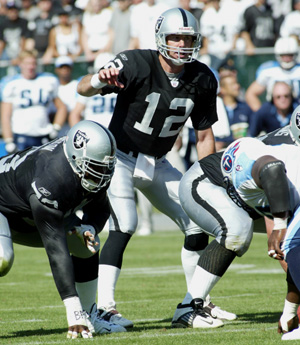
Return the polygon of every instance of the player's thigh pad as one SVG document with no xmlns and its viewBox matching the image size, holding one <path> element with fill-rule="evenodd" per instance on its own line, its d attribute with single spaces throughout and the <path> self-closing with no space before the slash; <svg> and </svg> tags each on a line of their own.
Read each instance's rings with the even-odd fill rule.
<svg viewBox="0 0 300 345">
<path fill-rule="evenodd" d="M 150 186 L 143 188 L 143 192 L 155 207 L 161 212 L 171 218 L 186 235 L 191 235 L 198 234 L 202 232 L 198 225 L 193 222 L 184 211 L 180 203 L 178 194 L 179 184 L 183 174 L 175 168 L 165 159 L 156 161 L 156 165 L 154 178 Z"/>
<path fill-rule="evenodd" d="M 11 235 L 8 222 L 6 218 L 6 217 L 1 214 L 0 215 L 0 276 L 5 276 L 10 270 L 13 264 L 14 258 L 13 244 L 12 242 Z"/>
<path fill-rule="evenodd" d="M 242 256 L 248 249 L 252 239 L 253 233 L 253 221 L 246 211 L 236 205 L 229 197 L 225 189 L 212 183 L 204 174 L 199 164 L 196 162 L 185 174 L 180 182 L 179 195 L 182 206 L 190 218 L 208 234 L 216 237 L 217 241 L 226 248 L 235 252 L 238 256 Z"/>
<path fill-rule="evenodd" d="M 108 195 L 112 209 L 112 213 L 109 220 L 109 229 L 121 231 L 125 233 L 133 234 L 135 231 L 138 223 L 136 206 L 133 179 L 133 175 L 136 159 L 117 151 L 117 163 L 115 167 L 115 171 L 108 190 Z"/>
</svg>

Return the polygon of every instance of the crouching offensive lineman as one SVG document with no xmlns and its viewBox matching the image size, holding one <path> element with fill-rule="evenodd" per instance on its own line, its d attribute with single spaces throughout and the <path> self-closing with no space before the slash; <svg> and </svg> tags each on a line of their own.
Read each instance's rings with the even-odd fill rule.
<svg viewBox="0 0 300 345">
<path fill-rule="evenodd" d="M 0 158 L 0 276 L 6 275 L 12 266 L 14 258 L 13 243 L 45 248 L 57 289 L 66 308 L 68 327 L 68 338 L 76 338 L 79 334 L 84 338 L 92 338 L 92 331 L 99 334 L 126 331 L 123 327 L 108 322 L 98 317 L 95 303 L 98 277 L 99 243 L 98 233 L 102 230 L 110 214 L 110 208 L 106 192 L 114 171 L 116 146 L 114 138 L 110 131 L 99 124 L 91 121 L 81 121 L 69 130 L 66 136 L 39 147 L 35 147 Z M 79 209 L 84 210 L 82 219 L 78 218 L 75 213 Z"/>
</svg>

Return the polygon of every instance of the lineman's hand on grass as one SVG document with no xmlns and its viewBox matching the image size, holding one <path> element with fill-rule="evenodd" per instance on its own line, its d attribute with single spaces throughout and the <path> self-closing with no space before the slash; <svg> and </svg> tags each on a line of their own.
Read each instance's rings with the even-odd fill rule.
<svg viewBox="0 0 300 345">
<path fill-rule="evenodd" d="M 81 325 L 73 325 L 75 326 L 70 326 L 68 329 L 67 338 L 70 339 L 75 339 L 79 337 L 86 338 L 93 338 L 92 334 L 88 328 L 87 326 Z"/>
<path fill-rule="evenodd" d="M 286 234 L 286 229 L 282 229 L 280 230 L 273 230 L 268 240 L 268 255 L 272 258 L 276 259 L 277 260 L 283 260 L 284 258 L 284 254 L 282 250 L 281 249 L 281 244 Z"/>
<path fill-rule="evenodd" d="M 84 225 L 84 224 L 80 226 L 75 226 L 74 229 L 69 232 L 69 235 L 76 234 L 84 245 L 94 254 L 98 251 L 96 247 L 100 244 L 99 243 L 95 241 L 95 236 L 96 232 L 93 226 L 89 225 Z"/>
</svg>

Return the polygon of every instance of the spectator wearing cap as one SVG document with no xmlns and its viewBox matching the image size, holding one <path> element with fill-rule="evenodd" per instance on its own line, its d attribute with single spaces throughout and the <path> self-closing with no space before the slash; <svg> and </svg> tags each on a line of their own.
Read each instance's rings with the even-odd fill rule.
<svg viewBox="0 0 300 345">
<path fill-rule="evenodd" d="M 17 57 L 21 51 L 25 49 L 26 45 L 26 41 L 30 38 L 30 32 L 28 28 L 28 22 L 25 18 L 20 18 L 19 13 L 19 9 L 15 3 L 8 1 L 6 5 L 7 9 L 6 16 L 3 20 L 0 21 L 0 59 L 5 60 L 10 60 L 12 65 L 17 65 L 18 61 Z"/>
<path fill-rule="evenodd" d="M 68 56 L 59 56 L 55 61 L 55 73 L 59 79 L 58 96 L 67 107 L 68 116 L 74 108 L 76 104 L 77 98 L 77 88 L 78 80 L 72 78 L 73 64 L 73 60 Z M 65 135 L 69 128 L 67 120 L 59 134 L 60 135 Z"/>
<path fill-rule="evenodd" d="M 49 35 L 48 46 L 45 53 L 43 57 L 42 56 L 43 63 L 47 64 L 51 63 L 54 58 L 61 56 L 67 56 L 71 57 L 74 62 L 78 56 L 80 56 L 83 51 L 82 44 L 82 28 L 80 22 L 75 22 L 71 23 L 68 12 L 62 9 L 59 13 L 59 23 L 53 27 L 50 31 Z"/>
</svg>

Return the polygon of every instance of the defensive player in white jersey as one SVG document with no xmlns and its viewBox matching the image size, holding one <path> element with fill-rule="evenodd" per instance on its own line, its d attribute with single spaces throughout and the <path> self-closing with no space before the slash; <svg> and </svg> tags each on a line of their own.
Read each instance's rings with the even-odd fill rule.
<svg viewBox="0 0 300 345">
<path fill-rule="evenodd" d="M 49 73 L 37 73 L 37 53 L 34 51 L 23 51 L 20 55 L 20 65 L 21 73 L 17 75 L 8 81 L 3 88 L 2 93 L 1 116 L 2 135 L 6 143 L 5 150 L 9 153 L 19 150 L 22 150 L 30 146 L 39 146 L 57 137 L 59 131 L 65 122 L 67 117 L 67 109 L 65 105 L 57 95 L 59 83 L 57 77 Z M 56 113 L 52 124 L 49 118 L 49 108 L 53 102 L 56 108 Z"/>
<path fill-rule="evenodd" d="M 188 327 L 195 315 L 191 306 L 192 301 L 204 300 L 206 296 L 225 273 L 234 259 L 243 255 L 249 247 L 252 237 L 252 231 L 265 232 L 264 219 L 242 201 L 230 182 L 224 183 L 220 163 L 223 152 L 217 152 L 206 157 L 197 162 L 186 172 L 181 180 L 179 190 L 179 197 L 182 206 L 190 218 L 208 234 L 215 238 L 205 249 L 199 260 L 187 292 L 182 302 L 177 307 L 172 322 L 172 327 Z M 259 138 L 269 145 L 280 145 L 284 143 L 291 145 L 299 144 L 300 127 L 298 127 L 300 106 L 293 113 L 291 124 Z M 291 320 L 286 316 L 280 329 L 286 333 L 290 329 L 287 322 Z M 206 326 L 210 327 L 209 320 L 206 320 Z M 214 316 L 215 309 L 211 312 Z"/>
<path fill-rule="evenodd" d="M 256 73 L 256 78 L 249 86 L 245 94 L 245 99 L 252 109 L 253 111 L 257 111 L 261 105 L 260 97 L 266 90 L 266 97 L 267 101 L 271 101 L 272 97 L 273 86 L 276 81 L 284 81 L 288 83 L 292 86 L 294 98 L 299 100 L 300 94 L 300 65 L 297 61 L 299 49 L 297 40 L 293 37 L 281 37 L 275 42 L 274 50 L 277 61 L 269 61 L 262 64 L 258 69 Z"/>
<path fill-rule="evenodd" d="M 181 207 L 178 196 L 178 187 L 182 174 L 165 159 L 167 152 L 171 150 L 180 131 L 187 119 L 191 117 L 196 134 L 198 157 L 201 158 L 215 151 L 214 137 L 211 127 L 217 120 L 216 103 L 217 81 L 211 70 L 197 59 L 200 48 L 200 34 L 197 19 L 189 12 L 179 8 L 174 8 L 163 13 L 157 20 L 155 34 L 158 50 L 128 50 L 119 54 L 96 74 L 83 77 L 78 85 L 78 93 L 87 96 L 92 96 L 98 93 L 103 94 L 114 92 L 118 93 L 116 105 L 109 128 L 113 133 L 117 142 L 117 164 L 113 182 L 108 192 L 113 211 L 110 221 L 109 236 L 101 252 L 100 259 L 98 298 L 98 306 L 101 316 L 127 327 L 133 326 L 132 322 L 119 315 L 114 298 L 115 287 L 121 270 L 123 255 L 128 242 L 136 230 L 137 220 L 134 187 L 140 189 L 156 208 L 171 218 L 185 234 L 185 243 L 182 252 L 182 260 L 187 280 L 190 281 L 200 254 L 208 242 L 208 238 L 197 225 L 191 221 Z M 195 307 L 196 319 L 191 321 L 190 327 L 199 327 L 203 314 L 202 306 L 198 305 Z M 215 327 L 219 320 L 206 316 L 211 319 L 211 325 Z"/>
<path fill-rule="evenodd" d="M 274 220 L 273 230 L 268 240 L 268 255 L 277 260 L 285 260 L 288 266 L 287 275 L 288 293 L 285 302 L 283 315 L 289 315 L 289 319 L 296 318 L 299 303 L 300 279 L 300 242 L 299 238 L 300 224 L 300 147 L 285 144 L 273 146 L 266 145 L 260 140 L 253 138 L 243 138 L 232 143 L 222 155 L 221 165 L 223 176 L 231 181 L 241 199 L 258 213 Z M 282 340 L 300 339 L 300 328 L 282 336 Z"/>
</svg>

